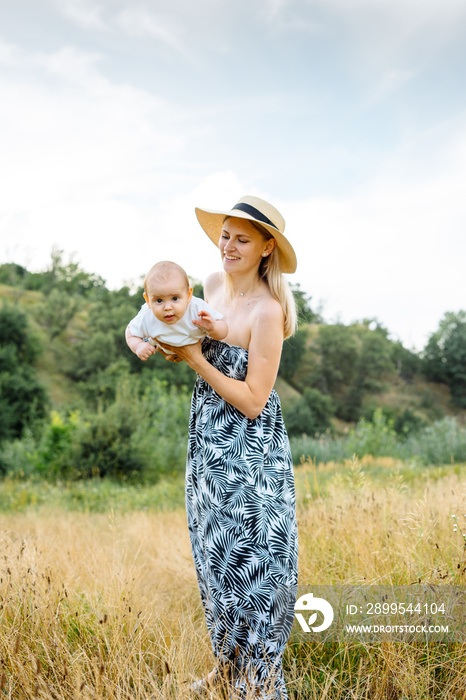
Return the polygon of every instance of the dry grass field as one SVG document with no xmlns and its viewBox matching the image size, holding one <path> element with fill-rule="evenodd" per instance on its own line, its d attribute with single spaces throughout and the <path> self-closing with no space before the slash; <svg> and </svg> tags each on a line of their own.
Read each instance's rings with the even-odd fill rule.
<svg viewBox="0 0 466 700">
<path fill-rule="evenodd" d="M 187 699 L 193 697 L 188 683 L 211 670 L 213 660 L 198 593 L 183 510 L 93 514 L 43 506 L 21 512 L 0 515 L 0 698 L 59 700 Z M 298 467 L 300 552 L 300 584 L 398 584 L 425 583 L 465 585 L 466 581 L 466 477 L 462 469 L 433 478 L 426 477 L 408 486 L 396 477 L 383 485 L 366 477 L 363 464 L 341 465 L 339 472 L 327 485 L 325 494 L 319 492 L 319 472 L 310 465 Z M 285 672 L 291 699 L 466 700 L 466 644 L 402 644 L 383 640 L 370 644 L 343 642 L 320 644 L 311 640 L 295 625 L 286 653 Z M 381 467 L 392 471 L 394 464 L 388 460 Z"/>
</svg>

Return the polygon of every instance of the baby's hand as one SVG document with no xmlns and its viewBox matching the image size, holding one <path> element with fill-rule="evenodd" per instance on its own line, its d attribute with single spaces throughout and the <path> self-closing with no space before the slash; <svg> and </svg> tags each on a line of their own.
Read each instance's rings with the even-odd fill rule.
<svg viewBox="0 0 466 700">
<path fill-rule="evenodd" d="M 136 347 L 136 354 L 141 361 L 146 361 L 150 356 L 156 352 L 156 348 L 148 342 L 143 341 Z"/>
<path fill-rule="evenodd" d="M 204 310 L 201 310 L 198 314 L 199 317 L 201 317 L 201 320 L 193 320 L 193 323 L 197 326 L 202 328 L 209 333 L 214 330 L 215 325 L 216 321 L 212 318 L 211 314 Z"/>
</svg>

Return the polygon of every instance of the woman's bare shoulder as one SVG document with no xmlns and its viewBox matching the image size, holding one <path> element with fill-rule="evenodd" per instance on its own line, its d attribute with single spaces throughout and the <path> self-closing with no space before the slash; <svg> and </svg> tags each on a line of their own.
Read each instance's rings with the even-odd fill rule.
<svg viewBox="0 0 466 700">
<path fill-rule="evenodd" d="M 284 316 L 283 309 L 279 301 L 270 295 L 265 295 L 258 303 L 255 308 L 255 315 L 256 319 L 260 319 L 262 321 L 271 322 L 279 322 L 283 323 L 283 318 Z"/>
<path fill-rule="evenodd" d="M 284 314 L 280 303 L 274 297 L 268 296 L 262 299 L 256 306 L 251 321 L 251 332 L 249 348 L 256 356 L 265 359 L 276 358 L 277 369 L 283 341 L 284 329 Z"/>
</svg>

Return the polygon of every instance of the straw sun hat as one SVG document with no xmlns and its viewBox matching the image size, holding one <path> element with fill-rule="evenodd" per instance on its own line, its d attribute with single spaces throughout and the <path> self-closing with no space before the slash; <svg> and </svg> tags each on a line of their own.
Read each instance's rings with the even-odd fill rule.
<svg viewBox="0 0 466 700">
<path fill-rule="evenodd" d="M 297 265 L 296 256 L 292 246 L 284 235 L 285 221 L 279 212 L 272 205 L 257 197 L 251 196 L 243 196 L 229 212 L 213 211 L 195 208 L 196 215 L 201 226 L 213 242 L 218 246 L 220 235 L 225 218 L 230 217 L 247 220 L 258 224 L 268 231 L 276 240 L 280 263 L 281 272 L 290 273 L 295 272 Z"/>
</svg>

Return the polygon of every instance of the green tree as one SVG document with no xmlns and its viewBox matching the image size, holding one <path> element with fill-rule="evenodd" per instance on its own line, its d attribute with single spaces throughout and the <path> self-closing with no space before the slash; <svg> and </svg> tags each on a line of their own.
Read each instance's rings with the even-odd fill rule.
<svg viewBox="0 0 466 700">
<path fill-rule="evenodd" d="M 305 324 L 314 323 L 320 323 L 322 319 L 319 315 L 313 312 L 310 305 L 311 298 L 301 289 L 299 284 L 291 286 L 295 302 L 298 320 L 298 328 L 294 335 L 284 341 L 279 369 L 279 374 L 289 383 L 295 386 L 293 379 L 300 364 L 306 349 L 307 329 Z"/>
<path fill-rule="evenodd" d="M 0 311 L 0 347 L 2 355 L 7 355 L 12 353 L 15 357 L 14 364 L 22 364 L 33 365 L 41 352 L 40 345 L 37 338 L 31 333 L 26 314 L 17 307 L 4 304 Z M 2 362 L 0 359 L 0 371 L 3 371 Z"/>
<path fill-rule="evenodd" d="M 299 323 L 322 323 L 322 318 L 320 314 L 313 311 L 310 303 L 312 298 L 302 290 L 299 284 L 291 285 L 291 287 L 295 301 Z"/>
<path fill-rule="evenodd" d="M 27 269 L 22 266 L 15 263 L 5 263 L 0 265 L 0 284 L 3 284 L 11 286 L 17 286 L 24 283 L 24 279 L 27 277 L 28 273 Z"/>
<path fill-rule="evenodd" d="M 385 374 L 393 370 L 392 350 L 391 343 L 385 335 L 375 331 L 366 330 L 363 334 L 361 347 L 359 353 L 357 364 L 357 381 L 365 391 L 380 391 L 382 386 L 380 381 Z"/>
<path fill-rule="evenodd" d="M 419 355 L 416 353 L 403 347 L 402 343 L 398 341 L 393 343 L 392 350 L 392 359 L 398 374 L 404 381 L 411 382 L 416 374 L 420 373 L 422 369 L 422 361 Z"/>
<path fill-rule="evenodd" d="M 73 317 L 78 307 L 78 301 L 75 295 L 70 295 L 62 292 L 57 289 L 53 289 L 40 306 L 38 310 L 38 319 L 42 325 L 47 328 L 51 339 L 57 336 L 66 329 L 69 323 Z"/>
<path fill-rule="evenodd" d="M 193 280 L 193 294 L 194 296 L 199 298 L 204 299 L 204 291 L 202 283 L 197 280 Z"/>
<path fill-rule="evenodd" d="M 393 370 L 392 345 L 387 336 L 387 332 L 383 327 L 378 325 L 372 329 L 375 321 L 367 320 L 360 324 L 351 325 L 357 337 L 357 356 L 354 366 L 354 370 L 351 382 L 338 397 L 336 409 L 337 416 L 343 420 L 350 422 L 357 422 L 361 416 L 364 394 L 380 392 L 383 386 L 381 381 L 385 375 Z"/>
<path fill-rule="evenodd" d="M 302 396 L 298 398 L 284 410 L 284 418 L 289 435 L 315 435 L 323 433 L 331 428 L 331 419 L 334 414 L 335 410 L 333 402 L 330 396 L 322 394 L 318 389 L 306 388 Z"/>
<path fill-rule="evenodd" d="M 423 368 L 427 378 L 437 382 L 446 382 L 449 386 L 453 403 L 460 407 L 466 407 L 466 311 L 461 310 L 457 313 L 447 312 L 440 322 L 438 330 L 430 336 L 423 354 Z"/>
<path fill-rule="evenodd" d="M 320 326 L 317 342 L 320 357 L 320 376 L 318 380 L 319 388 L 325 393 L 335 395 L 344 390 L 344 388 L 352 383 L 355 374 L 358 355 L 358 344 L 354 327 L 341 324 Z"/>
<path fill-rule="evenodd" d="M 357 381 L 355 381 L 339 396 L 336 402 L 336 416 L 342 420 L 348 422 L 357 422 L 361 417 L 364 394 L 363 386 Z"/>
<path fill-rule="evenodd" d="M 71 257 L 67 262 L 64 259 L 64 251 L 54 246 L 51 253 L 51 260 L 48 268 L 44 271 L 36 273 L 28 273 L 24 283 L 26 289 L 39 290 L 46 295 L 50 294 L 54 289 L 73 295 L 88 296 L 93 293 L 97 292 L 104 293 L 106 290 L 105 283 L 102 277 L 94 273 L 89 273 L 83 270 L 78 262 L 74 261 Z"/>
<path fill-rule="evenodd" d="M 293 384 L 293 378 L 300 364 L 306 348 L 306 344 L 307 332 L 306 328 L 301 328 L 296 331 L 296 333 L 284 342 L 282 352 L 279 369 L 279 373 L 288 383 Z"/>
<path fill-rule="evenodd" d="M 33 365 L 40 352 L 39 344 L 29 330 L 27 316 L 16 307 L 4 305 L 0 312 L 0 441 L 21 437 L 26 427 L 33 428 L 37 421 L 45 417 L 48 406 L 48 398 L 45 390 L 37 379 L 36 373 Z"/>
</svg>

